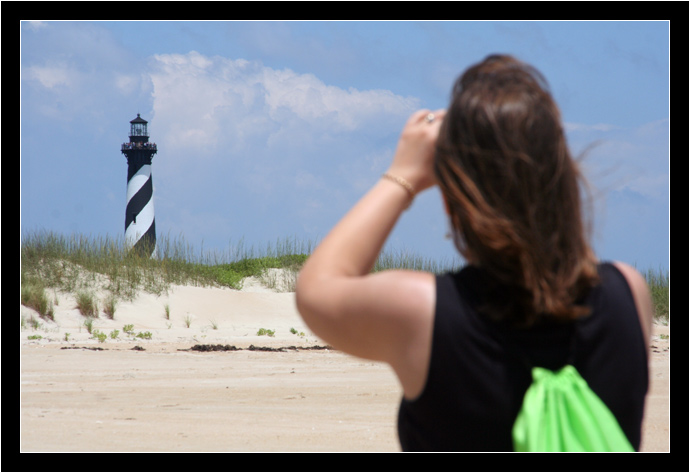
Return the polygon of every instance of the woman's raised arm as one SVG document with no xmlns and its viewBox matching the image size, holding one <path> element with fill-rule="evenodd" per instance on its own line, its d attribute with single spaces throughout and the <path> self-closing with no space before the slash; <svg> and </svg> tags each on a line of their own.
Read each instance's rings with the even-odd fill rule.
<svg viewBox="0 0 690 473">
<path fill-rule="evenodd" d="M 405 372 L 425 369 L 430 348 L 431 328 L 435 303 L 435 280 L 432 274 L 409 271 L 389 271 L 371 274 L 372 269 L 385 242 L 401 214 L 410 205 L 413 195 L 434 185 L 433 160 L 436 139 L 444 111 L 435 112 L 432 119 L 428 110 L 413 114 L 403 130 L 393 162 L 386 174 L 389 178 L 382 178 L 343 218 L 324 239 L 307 261 L 299 276 L 296 291 L 297 308 L 305 321 L 315 334 L 336 348 L 357 356 L 389 362 L 400 376 L 407 395 L 416 381 L 404 381 L 416 376 Z"/>
</svg>

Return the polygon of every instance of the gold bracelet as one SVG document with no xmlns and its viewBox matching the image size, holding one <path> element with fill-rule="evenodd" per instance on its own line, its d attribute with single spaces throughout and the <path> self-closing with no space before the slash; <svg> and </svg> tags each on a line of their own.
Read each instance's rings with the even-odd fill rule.
<svg viewBox="0 0 690 473">
<path fill-rule="evenodd" d="M 383 173 L 382 177 L 397 183 L 406 189 L 406 190 L 410 195 L 411 199 L 413 200 L 415 196 L 415 192 L 413 186 L 406 180 L 404 178 L 387 173 Z"/>
</svg>

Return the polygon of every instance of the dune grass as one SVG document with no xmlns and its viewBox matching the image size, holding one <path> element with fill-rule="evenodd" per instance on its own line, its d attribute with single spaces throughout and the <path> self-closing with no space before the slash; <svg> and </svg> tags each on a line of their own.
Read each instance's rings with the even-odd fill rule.
<svg viewBox="0 0 690 473">
<path fill-rule="evenodd" d="M 156 259 L 127 251 L 123 238 L 93 237 L 77 234 L 67 236 L 48 231 L 37 231 L 23 235 L 21 242 L 21 282 L 22 304 L 36 309 L 43 317 L 52 317 L 52 305 L 44 294 L 47 288 L 78 294 L 100 289 L 110 293 L 104 303 L 106 315 L 112 317 L 117 299 L 131 300 L 141 291 L 160 295 L 168 291 L 172 284 L 183 284 L 201 286 L 220 286 L 241 289 L 243 280 L 248 277 L 259 277 L 266 285 L 276 284 L 271 278 L 271 268 L 283 269 L 292 275 L 293 284 L 287 290 L 294 290 L 294 281 L 298 272 L 316 246 L 314 242 L 288 238 L 280 239 L 261 248 L 246 247 L 242 239 L 237 245 L 229 244 L 227 251 L 197 251 L 182 238 L 158 237 Z M 406 269 L 430 272 L 436 274 L 459 269 L 463 266 L 460 259 L 438 261 L 422 257 L 410 251 L 383 250 L 373 270 Z M 640 270 L 648 282 L 653 299 L 656 319 L 662 323 L 668 323 L 670 317 L 669 298 L 670 275 L 668 270 Z"/>
<path fill-rule="evenodd" d="M 21 282 L 20 298 L 21 304 L 31 308 L 38 312 L 39 316 L 45 318 L 53 320 L 54 316 L 54 309 L 53 305 L 46 295 L 45 288 L 40 280 L 36 279 L 25 280 L 22 277 Z"/>
<path fill-rule="evenodd" d="M 670 272 L 661 268 L 655 270 L 649 269 L 645 271 L 640 271 L 645 278 L 649 287 L 652 298 L 654 313 L 654 317 L 657 322 L 667 325 L 670 321 Z"/>
<path fill-rule="evenodd" d="M 89 237 L 80 234 L 64 235 L 48 231 L 36 231 L 22 236 L 20 247 L 21 279 L 21 303 L 36 310 L 42 318 L 52 319 L 53 311 L 52 304 L 46 295 L 47 288 L 74 295 L 77 309 L 86 317 L 99 317 L 99 306 L 106 317 L 114 319 L 117 303 L 121 300 L 132 300 L 141 292 L 161 295 L 168 292 L 172 284 L 200 286 L 217 286 L 241 289 L 245 278 L 256 277 L 265 285 L 283 291 L 293 291 L 299 271 L 311 252 L 314 244 L 288 238 L 269 243 L 261 248 L 245 246 L 242 240 L 237 245 L 229 245 L 225 252 L 196 250 L 181 237 L 174 239 L 163 235 L 158 238 L 155 259 L 128 251 L 123 238 Z M 273 268 L 284 270 L 279 272 L 270 270 Z M 166 316 L 170 318 L 168 306 Z"/>
<path fill-rule="evenodd" d="M 93 237 L 77 234 L 67 236 L 49 231 L 39 231 L 24 235 L 21 241 L 21 274 L 22 288 L 26 285 L 55 288 L 62 291 L 76 293 L 96 287 L 102 288 L 118 298 L 132 299 L 140 290 L 159 295 L 167 291 L 171 284 L 186 284 L 202 286 L 222 286 L 241 289 L 244 278 L 256 276 L 271 286 L 271 276 L 266 274 L 270 268 L 286 269 L 296 275 L 316 245 L 310 241 L 305 242 L 292 238 L 281 239 L 262 248 L 246 247 L 241 239 L 237 245 L 230 245 L 225 252 L 196 250 L 182 238 L 159 237 L 157 243 L 157 257 L 152 258 L 128 251 L 122 238 Z M 373 271 L 400 268 L 438 272 L 458 266 L 457 262 L 443 265 L 405 251 L 395 252 L 383 252 Z"/>
</svg>

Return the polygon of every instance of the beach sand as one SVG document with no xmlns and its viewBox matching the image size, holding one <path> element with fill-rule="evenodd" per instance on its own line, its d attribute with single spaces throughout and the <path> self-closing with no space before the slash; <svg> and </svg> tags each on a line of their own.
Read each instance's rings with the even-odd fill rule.
<svg viewBox="0 0 690 473">
<path fill-rule="evenodd" d="M 118 337 L 100 343 L 88 333 L 71 295 L 58 293 L 54 323 L 40 319 L 41 327 L 20 329 L 20 451 L 29 452 L 400 452 L 396 431 L 396 418 L 401 389 L 389 366 L 354 357 L 331 349 L 312 335 L 297 313 L 293 293 L 278 293 L 250 279 L 241 290 L 180 286 L 173 286 L 166 296 L 142 294 L 132 302 L 118 302 L 113 321 L 101 314 L 92 327 L 108 335 L 118 329 Z M 651 345 L 650 386 L 643 429 L 642 451 L 669 452 L 669 389 L 670 371 L 669 327 L 656 325 Z M 199 346 L 224 346 L 224 351 L 199 351 Z M 28 320 L 33 312 L 20 305 L 21 316 Z M 274 331 L 274 336 L 256 335 L 260 328 Z M 124 334 L 123 326 L 133 324 L 133 334 Z M 150 340 L 135 336 L 150 331 Z M 171 311 L 166 319 L 165 304 Z"/>
</svg>

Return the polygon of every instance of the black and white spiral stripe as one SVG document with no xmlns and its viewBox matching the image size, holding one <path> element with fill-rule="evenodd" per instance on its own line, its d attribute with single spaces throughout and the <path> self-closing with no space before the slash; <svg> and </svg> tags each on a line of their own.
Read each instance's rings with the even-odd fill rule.
<svg viewBox="0 0 690 473">
<path fill-rule="evenodd" d="M 156 237 L 153 198 L 153 190 L 150 159 L 148 163 L 138 160 L 134 164 L 130 161 L 128 169 L 127 200 L 125 226 L 125 240 L 127 245 L 135 249 L 148 245 L 154 255 L 155 251 Z"/>
</svg>

